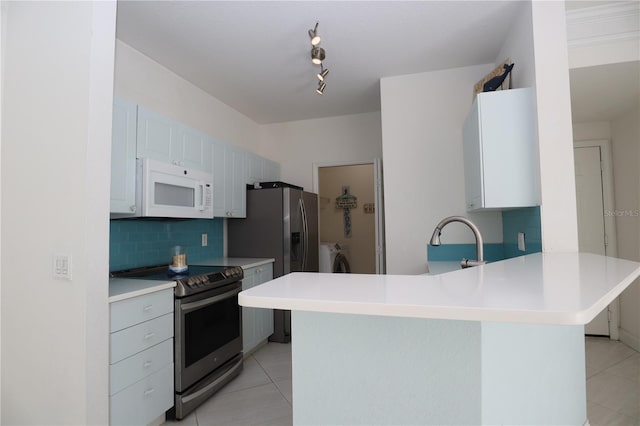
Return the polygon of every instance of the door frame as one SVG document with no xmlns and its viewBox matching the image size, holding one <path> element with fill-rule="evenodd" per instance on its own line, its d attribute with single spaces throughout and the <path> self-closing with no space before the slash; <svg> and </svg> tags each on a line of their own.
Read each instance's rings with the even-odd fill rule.
<svg viewBox="0 0 640 426">
<path fill-rule="evenodd" d="M 610 140 L 602 139 L 588 140 L 574 141 L 573 148 L 581 148 L 600 147 L 601 157 L 603 203 L 604 211 L 615 211 L 614 188 L 613 171 L 612 150 Z M 617 244 L 615 215 L 607 215 L 603 213 L 604 217 L 605 245 L 605 256 L 617 257 Z M 619 323 L 620 319 L 619 304 L 619 299 L 617 298 L 608 306 L 609 314 L 609 331 L 611 340 L 619 340 Z"/>
<path fill-rule="evenodd" d="M 375 158 L 370 160 L 354 161 L 334 161 L 313 163 L 313 178 L 312 183 L 314 192 L 319 194 L 319 168 L 324 167 L 335 167 L 365 165 L 372 165 L 374 169 L 374 190 L 376 205 L 374 213 L 375 217 L 375 242 L 376 264 L 376 274 L 386 274 L 385 253 L 384 223 L 383 186 L 381 168 L 381 158 Z"/>
</svg>

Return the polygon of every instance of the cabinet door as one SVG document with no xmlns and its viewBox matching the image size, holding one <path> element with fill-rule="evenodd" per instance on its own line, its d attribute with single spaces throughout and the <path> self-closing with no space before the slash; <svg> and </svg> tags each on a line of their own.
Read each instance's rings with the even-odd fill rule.
<svg viewBox="0 0 640 426">
<path fill-rule="evenodd" d="M 228 145 L 226 155 L 226 162 L 232 169 L 225 174 L 228 181 L 226 185 L 226 201 L 229 217 L 242 218 L 246 218 L 246 195 L 245 172 L 245 151 L 234 146 Z"/>
<path fill-rule="evenodd" d="M 216 140 L 211 140 L 212 152 L 213 187 L 213 211 L 214 217 L 226 217 L 227 212 L 226 203 L 226 176 L 227 172 L 226 161 L 226 143 Z"/>
<path fill-rule="evenodd" d="M 273 309 L 261 309 L 257 308 L 255 315 L 255 324 L 256 344 L 257 344 L 268 338 L 274 331 L 273 316 Z M 255 285 L 263 284 L 273 279 L 273 267 L 271 263 L 267 265 L 262 265 L 258 268 Z"/>
<path fill-rule="evenodd" d="M 482 191 L 483 185 L 481 140 L 481 136 L 479 128 L 478 109 L 477 103 L 474 103 L 470 111 L 464 124 L 463 133 L 463 143 L 464 165 L 465 183 L 466 205 L 466 210 L 473 210 L 482 207 Z"/>
<path fill-rule="evenodd" d="M 136 143 L 137 105 L 119 98 L 114 98 L 112 132 L 111 167 L 111 182 L 110 213 L 130 214 L 135 213 L 135 190 L 136 168 Z"/>
<path fill-rule="evenodd" d="M 211 150 L 211 141 L 205 134 L 184 126 L 180 126 L 181 130 L 179 133 L 179 141 L 176 147 L 178 151 L 175 160 L 182 166 L 188 167 L 208 172 L 211 172 L 211 163 L 212 159 Z"/>
<path fill-rule="evenodd" d="M 245 354 L 250 352 L 255 346 L 256 335 L 255 330 L 255 315 L 256 309 L 254 308 L 243 307 L 242 310 L 243 350 Z M 244 276 L 242 283 L 242 291 L 252 288 L 254 286 L 255 278 L 255 268 L 248 268 L 243 270 Z"/>
<path fill-rule="evenodd" d="M 157 160 L 175 164 L 178 153 L 178 149 L 180 128 L 175 122 L 159 114 L 138 106 L 137 158 L 151 158 Z"/>
<path fill-rule="evenodd" d="M 465 122 L 463 137 L 467 210 L 473 210 L 482 208 L 493 209 L 528 207 L 538 205 L 539 201 L 538 197 L 537 148 L 535 138 L 532 89 L 514 89 L 479 94 Z"/>
<path fill-rule="evenodd" d="M 533 206 L 538 204 L 537 189 L 537 150 L 534 137 L 533 118 L 533 101 L 531 89 L 513 89 L 496 93 L 492 96 L 480 96 L 479 111 L 481 138 L 483 182 L 483 200 L 485 208 L 504 208 Z"/>
</svg>

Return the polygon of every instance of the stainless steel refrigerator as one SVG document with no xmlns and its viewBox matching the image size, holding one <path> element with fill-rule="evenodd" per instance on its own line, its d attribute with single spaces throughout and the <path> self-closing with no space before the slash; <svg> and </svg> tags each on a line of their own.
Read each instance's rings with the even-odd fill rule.
<svg viewBox="0 0 640 426">
<path fill-rule="evenodd" d="M 261 188 L 252 188 L 247 190 L 247 219 L 231 219 L 227 221 L 228 257 L 255 257 L 276 259 L 273 268 L 274 278 L 293 272 L 303 271 L 312 272 L 319 272 L 318 201 L 317 194 L 306 192 L 299 187 L 280 182 L 268 182 L 260 184 Z M 274 333 L 268 340 L 278 342 L 289 342 L 291 338 L 290 329 L 290 311 L 274 310 Z"/>
</svg>

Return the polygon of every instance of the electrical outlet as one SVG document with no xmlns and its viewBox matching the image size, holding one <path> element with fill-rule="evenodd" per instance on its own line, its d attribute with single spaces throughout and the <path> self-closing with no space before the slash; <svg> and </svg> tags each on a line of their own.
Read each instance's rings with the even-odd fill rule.
<svg viewBox="0 0 640 426">
<path fill-rule="evenodd" d="M 201 245 L 202 247 L 206 247 L 208 244 L 208 235 L 206 233 L 202 233 L 204 234 L 201 234 Z"/>
<path fill-rule="evenodd" d="M 518 238 L 518 249 L 523 252 L 526 251 L 525 239 L 525 235 L 523 232 L 519 232 L 518 235 L 517 240 Z"/>
<path fill-rule="evenodd" d="M 62 279 L 71 280 L 72 278 L 72 264 L 70 255 L 62 254 L 55 254 L 53 258 L 53 277 Z"/>
</svg>

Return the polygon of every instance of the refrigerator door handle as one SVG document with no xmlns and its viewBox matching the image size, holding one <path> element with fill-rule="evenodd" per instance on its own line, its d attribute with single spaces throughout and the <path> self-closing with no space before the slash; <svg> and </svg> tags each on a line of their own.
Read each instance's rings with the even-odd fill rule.
<svg viewBox="0 0 640 426">
<path fill-rule="evenodd" d="M 303 199 L 301 197 L 299 200 L 299 205 L 301 213 L 302 225 L 302 257 L 302 261 L 301 266 L 302 271 L 306 271 L 307 265 L 308 241 L 308 227 L 306 214 L 306 210 Z"/>
</svg>

